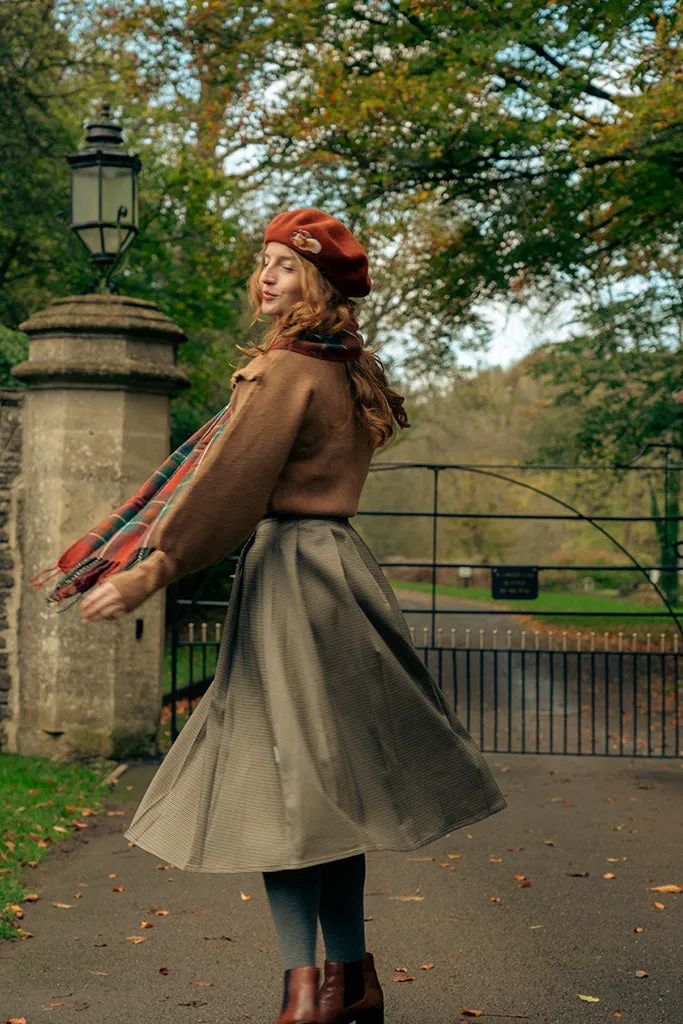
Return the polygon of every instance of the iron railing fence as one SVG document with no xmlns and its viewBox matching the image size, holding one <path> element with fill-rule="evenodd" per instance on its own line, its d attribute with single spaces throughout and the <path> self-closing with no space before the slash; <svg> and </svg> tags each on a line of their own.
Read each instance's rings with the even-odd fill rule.
<svg viewBox="0 0 683 1024">
<path fill-rule="evenodd" d="M 432 509 L 426 512 L 362 510 L 357 516 L 428 517 L 432 519 L 432 549 L 430 560 L 377 561 L 383 567 L 417 566 L 431 568 L 431 607 L 401 607 L 409 623 L 413 617 L 430 616 L 430 625 L 421 627 L 422 641 L 415 643 L 416 624 L 409 626 L 413 641 L 439 687 L 484 751 L 663 757 L 681 757 L 680 714 L 681 707 L 679 634 L 683 635 L 680 616 L 650 574 L 677 571 L 683 557 L 678 531 L 681 515 L 647 516 L 587 516 L 545 491 L 501 475 L 498 470 L 592 469 L 664 472 L 664 509 L 672 508 L 672 475 L 683 467 L 672 466 L 668 447 L 665 465 L 624 467 L 509 465 L 492 466 L 421 463 L 377 463 L 370 471 L 423 468 L 434 473 Z M 438 607 L 437 569 L 468 567 L 493 571 L 513 568 L 501 563 L 481 564 L 438 560 L 438 524 L 443 519 L 579 520 L 591 524 L 631 561 L 619 566 L 543 564 L 533 566 L 534 571 L 639 572 L 659 596 L 664 607 L 624 612 L 608 606 L 596 611 L 500 606 L 449 608 Z M 205 609 L 207 614 L 227 609 L 228 601 L 178 599 L 175 584 L 169 590 L 171 629 L 170 687 L 163 700 L 170 717 L 170 741 L 177 737 L 179 714 L 185 719 L 213 679 L 207 656 L 217 657 L 222 625 L 214 623 L 214 637 L 209 639 L 209 623 L 186 622 L 187 637 L 181 637 L 181 610 Z M 439 511 L 438 473 L 448 469 L 485 473 L 543 495 L 570 510 L 571 515 L 447 512 Z M 597 624 L 603 619 L 668 621 L 676 627 L 675 633 L 616 630 L 560 631 L 517 628 L 444 628 L 437 623 L 445 616 L 502 616 L 508 621 L 516 616 L 576 618 Z M 644 566 L 601 524 L 627 521 L 663 524 L 676 558 L 667 557 L 667 565 Z M 238 561 L 234 554 L 221 565 Z M 180 660 L 186 677 L 180 680 Z"/>
</svg>

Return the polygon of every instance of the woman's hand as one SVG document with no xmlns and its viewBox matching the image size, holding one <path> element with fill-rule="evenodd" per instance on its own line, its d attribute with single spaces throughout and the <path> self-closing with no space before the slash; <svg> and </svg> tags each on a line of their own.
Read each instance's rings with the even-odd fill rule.
<svg viewBox="0 0 683 1024">
<path fill-rule="evenodd" d="M 126 607 L 122 596 L 116 587 L 109 581 L 105 582 L 97 586 L 83 598 L 80 605 L 82 618 L 88 621 L 98 621 L 106 619 L 117 619 L 126 613 Z"/>
</svg>

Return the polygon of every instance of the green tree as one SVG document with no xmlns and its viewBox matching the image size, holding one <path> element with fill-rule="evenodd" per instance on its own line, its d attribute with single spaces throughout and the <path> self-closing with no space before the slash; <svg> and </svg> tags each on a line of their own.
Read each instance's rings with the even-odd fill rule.
<svg viewBox="0 0 683 1024">
<path fill-rule="evenodd" d="M 677 330 L 673 330 L 671 311 L 667 311 L 665 324 L 654 330 L 653 295 L 646 292 L 635 298 L 611 301 L 585 317 L 586 330 L 567 340 L 536 351 L 530 372 L 552 384 L 557 406 L 568 410 L 567 431 L 540 445 L 539 458 L 608 459 L 624 464 L 649 451 L 657 464 L 670 466 L 669 473 L 644 474 L 650 497 L 650 514 L 670 518 L 655 523 L 663 575 L 662 587 L 672 605 L 677 603 L 679 589 L 678 574 L 683 456 L 683 418 L 677 396 L 683 382 L 683 318 Z"/>
<path fill-rule="evenodd" d="M 102 19 L 92 20 L 88 4 L 70 0 L 15 0 L 0 7 L 0 126 L 7 149 L 0 171 L 0 383 L 6 387 L 24 387 L 10 375 L 10 368 L 27 355 L 27 337 L 15 329 L 22 321 L 56 297 L 93 291 L 100 279 L 69 223 L 69 169 L 64 156 L 82 144 L 85 123 L 98 114 L 103 99 L 110 101 L 113 115 L 122 121 L 126 146 L 142 155 L 140 233 L 114 278 L 114 288 L 129 295 L 154 300 L 186 330 L 189 339 L 179 350 L 179 365 L 193 380 L 193 389 L 180 395 L 173 404 L 171 445 L 175 447 L 227 401 L 231 367 L 237 356 L 244 285 L 257 241 L 246 232 L 230 206 L 234 197 L 211 144 L 211 121 L 215 90 L 201 94 L 193 104 L 195 119 L 207 128 L 191 137 L 172 100 L 160 105 L 148 82 L 143 89 L 137 55 L 128 48 L 111 54 L 101 42 Z"/>
</svg>

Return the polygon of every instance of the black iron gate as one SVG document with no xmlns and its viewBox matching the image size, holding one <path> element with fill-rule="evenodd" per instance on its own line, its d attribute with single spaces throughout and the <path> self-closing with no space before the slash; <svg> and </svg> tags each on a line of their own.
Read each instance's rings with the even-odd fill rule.
<svg viewBox="0 0 683 1024">
<path fill-rule="evenodd" d="M 432 552 L 429 561 L 379 561 L 383 569 L 410 565 L 431 568 L 430 592 L 402 591 L 400 603 L 416 647 L 443 692 L 483 751 L 657 757 L 683 757 L 681 681 L 681 613 L 673 607 L 652 577 L 653 572 L 672 572 L 672 558 L 664 565 L 643 567 L 603 524 L 614 522 L 650 522 L 670 533 L 674 571 L 682 553 L 678 533 L 679 515 L 649 516 L 587 516 L 553 495 L 503 474 L 502 470 L 596 469 L 601 467 L 496 466 L 419 463 L 376 463 L 370 472 L 426 469 L 434 474 L 433 501 L 430 512 L 359 511 L 358 516 L 425 516 L 432 519 Z M 615 611 L 582 611 L 509 607 L 509 602 L 533 593 L 543 571 L 596 571 L 603 566 L 546 564 L 514 567 L 493 563 L 486 566 L 438 560 L 438 523 L 448 519 L 582 520 L 591 524 L 625 556 L 626 564 L 609 567 L 611 572 L 640 572 L 661 598 L 661 609 L 618 612 L 620 621 L 660 621 L 667 631 L 654 633 L 599 628 L 600 619 L 614 619 Z M 164 709 L 167 742 L 171 742 L 212 680 L 228 601 L 181 600 L 175 586 L 169 588 L 170 638 Z M 439 511 L 438 474 L 446 470 L 484 474 L 544 495 L 568 511 L 555 515 L 504 513 L 445 512 Z M 437 602 L 437 569 L 485 569 L 491 573 L 494 594 L 509 595 L 503 611 L 494 606 L 457 608 L 446 597 Z M 523 628 L 527 617 L 550 619 L 570 615 L 587 623 L 588 631 Z M 604 471 L 646 470 L 664 473 L 665 511 L 670 509 L 671 475 L 682 467 L 670 465 L 668 450 L 665 466 L 602 467 Z M 500 625 L 513 617 L 523 623 L 518 628 Z M 463 616 L 483 625 L 461 627 Z M 226 560 L 226 572 L 231 572 L 238 555 Z M 422 616 L 429 616 L 429 625 L 418 625 Z M 195 622 L 195 610 L 205 621 Z"/>
</svg>

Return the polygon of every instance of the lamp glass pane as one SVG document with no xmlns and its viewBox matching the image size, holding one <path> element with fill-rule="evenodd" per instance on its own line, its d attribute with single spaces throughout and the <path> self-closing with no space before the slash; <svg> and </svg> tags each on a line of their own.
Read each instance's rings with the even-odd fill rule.
<svg viewBox="0 0 683 1024">
<path fill-rule="evenodd" d="M 109 166 L 102 166 L 102 180 L 103 200 L 102 209 L 104 222 L 115 223 L 119 207 L 124 206 L 127 212 L 122 218 L 122 222 L 130 224 L 133 213 L 133 171 L 131 167 Z"/>
<path fill-rule="evenodd" d="M 103 230 L 105 241 L 105 251 L 112 254 L 116 253 L 118 249 L 118 240 L 116 228 L 106 228 Z M 134 233 L 128 229 L 122 226 L 121 229 L 121 253 L 125 250 L 134 237 Z"/>
<path fill-rule="evenodd" d="M 72 223 L 75 227 L 81 224 L 99 220 L 98 173 L 99 169 L 97 165 L 72 167 Z M 95 242 L 98 249 L 100 242 Z"/>
<path fill-rule="evenodd" d="M 96 253 L 101 252 L 101 240 L 99 228 L 87 228 L 83 229 L 79 229 L 78 233 L 91 253 Z"/>
</svg>

